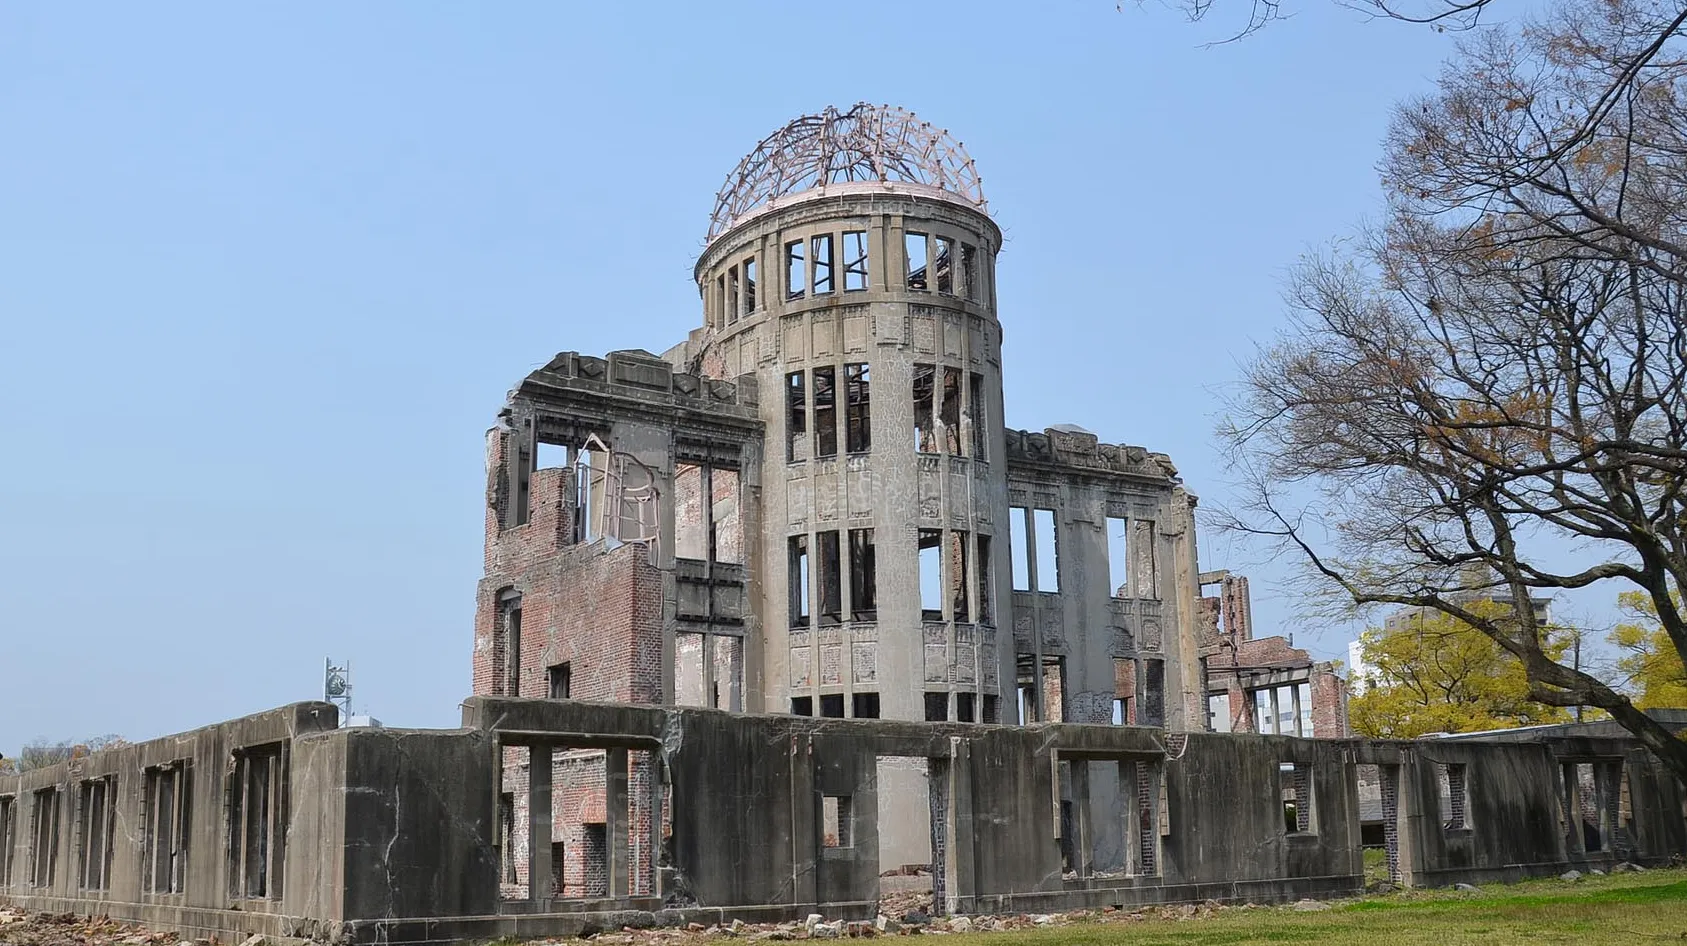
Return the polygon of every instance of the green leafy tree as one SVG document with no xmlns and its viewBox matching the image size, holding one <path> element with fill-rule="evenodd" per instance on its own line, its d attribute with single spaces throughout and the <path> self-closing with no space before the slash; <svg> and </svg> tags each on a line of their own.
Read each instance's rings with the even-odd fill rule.
<svg viewBox="0 0 1687 946">
<path fill-rule="evenodd" d="M 1361 635 L 1368 687 L 1349 701 L 1349 715 L 1354 732 L 1373 738 L 1414 738 L 1435 732 L 1468 732 L 1567 721 L 1570 714 L 1562 708 L 1542 705 L 1529 699 L 1530 686 L 1523 665 L 1482 632 L 1463 622 L 1434 610 L 1414 613 L 1402 625 L 1391 629 L 1371 628 Z M 1570 643 L 1567 635 L 1548 644 L 1549 650 L 1561 653 Z"/>
<path fill-rule="evenodd" d="M 1630 620 L 1619 625 L 1610 633 L 1610 640 L 1622 653 L 1617 662 L 1618 669 L 1629 677 L 1637 706 L 1644 708 L 1662 707 L 1679 708 L 1687 707 L 1687 666 L 1659 621 L 1657 609 L 1648 597 L 1638 592 L 1625 592 L 1619 595 L 1619 605 Z"/>
</svg>

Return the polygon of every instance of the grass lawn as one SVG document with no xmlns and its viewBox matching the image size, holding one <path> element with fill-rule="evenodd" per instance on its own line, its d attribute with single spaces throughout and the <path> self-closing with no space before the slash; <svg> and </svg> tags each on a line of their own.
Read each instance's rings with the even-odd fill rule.
<svg viewBox="0 0 1687 946">
<path fill-rule="evenodd" d="M 1179 946 L 1322 943 L 1387 944 L 1391 946 L 1445 946 L 1466 943 L 1642 946 L 1648 943 L 1687 943 L 1687 871 L 1656 870 L 1564 882 L 1555 879 L 1484 888 L 1481 892 L 1408 891 L 1334 903 L 1328 911 L 1301 912 L 1289 907 L 1221 910 L 1209 917 L 1193 919 L 1112 919 L 1040 929 L 954 936 L 948 943 L 957 946 L 1082 946 L 1121 943 Z"/>
</svg>

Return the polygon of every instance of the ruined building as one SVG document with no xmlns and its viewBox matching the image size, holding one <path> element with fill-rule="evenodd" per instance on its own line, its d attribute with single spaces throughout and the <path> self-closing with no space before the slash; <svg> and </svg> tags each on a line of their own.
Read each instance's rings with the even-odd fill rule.
<svg viewBox="0 0 1687 946">
<path fill-rule="evenodd" d="M 593 357 L 565 351 L 517 385 L 489 435 L 486 570 L 477 601 L 474 688 L 479 695 L 572 698 L 830 717 L 985 723 L 1059 721 L 1204 729 L 1206 702 L 1197 638 L 1194 504 L 1168 457 L 1062 425 L 1036 432 L 1005 429 L 1002 393 L 1004 324 L 998 319 L 995 265 L 1002 233 L 988 215 L 975 165 L 949 135 L 899 109 L 864 106 L 800 118 L 760 143 L 733 171 L 719 196 L 695 274 L 701 303 L 697 328 L 659 357 L 638 349 Z M 923 761 L 883 766 L 891 796 L 905 796 L 906 844 L 885 853 L 886 866 L 928 862 Z M 586 822 L 563 823 L 557 829 L 583 842 Z M 586 759 L 570 775 L 603 783 Z"/>
<path fill-rule="evenodd" d="M 723 189 L 697 271 L 704 313 L 692 336 L 665 353 L 561 354 L 518 384 L 487 440 L 485 576 L 478 591 L 473 686 L 457 730 L 342 727 L 332 703 L 301 703 L 0 778 L 0 907 L 106 916 L 204 936 L 292 936 L 381 946 L 560 935 L 659 924 L 874 917 L 889 866 L 923 866 L 937 913 L 1048 912 L 1208 900 L 1271 902 L 1362 890 L 1367 837 L 1385 849 L 1390 879 L 1405 886 L 1500 881 L 1633 861 L 1656 865 L 1687 853 L 1687 790 L 1636 741 L 1602 723 L 1419 742 L 1338 738 L 1320 718 L 1320 670 L 1282 639 L 1253 637 L 1244 580 L 1198 571 L 1190 498 L 1167 458 L 1062 426 L 1035 433 L 1004 430 L 994 260 L 1000 243 L 970 163 L 948 136 L 898 110 L 863 107 L 799 120 L 760 144 Z"/>
</svg>

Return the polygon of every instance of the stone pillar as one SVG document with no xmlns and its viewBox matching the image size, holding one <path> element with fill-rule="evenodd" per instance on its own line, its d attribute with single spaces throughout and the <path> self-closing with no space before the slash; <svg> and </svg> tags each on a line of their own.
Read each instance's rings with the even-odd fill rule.
<svg viewBox="0 0 1687 946">
<path fill-rule="evenodd" d="M 606 849 L 607 897 L 616 898 L 629 897 L 628 750 L 624 748 L 612 748 L 606 754 L 605 827 Z"/>
<path fill-rule="evenodd" d="M 546 908 L 555 895 L 552 859 L 553 827 L 553 772 L 552 747 L 548 745 L 535 745 L 529 748 L 529 789 L 528 793 L 529 859 L 528 873 L 529 899 L 541 910 Z"/>
</svg>

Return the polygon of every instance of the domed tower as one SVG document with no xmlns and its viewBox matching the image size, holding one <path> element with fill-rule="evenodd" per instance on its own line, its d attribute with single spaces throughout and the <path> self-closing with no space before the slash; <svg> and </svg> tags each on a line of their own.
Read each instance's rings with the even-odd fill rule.
<svg viewBox="0 0 1687 946">
<path fill-rule="evenodd" d="M 761 466 L 760 582 L 749 589 L 761 628 L 761 661 L 751 663 L 745 690 L 762 695 L 764 711 L 848 717 L 997 721 L 1005 704 L 996 627 L 1003 601 L 1007 501 L 1000 365 L 1001 329 L 996 316 L 994 266 L 1002 235 L 989 216 L 974 163 L 951 135 L 898 108 L 861 104 L 798 118 L 761 142 L 732 172 L 717 198 L 705 248 L 695 267 L 705 322 L 685 348 L 691 369 L 718 378 L 756 377 L 766 434 Z"/>
</svg>

